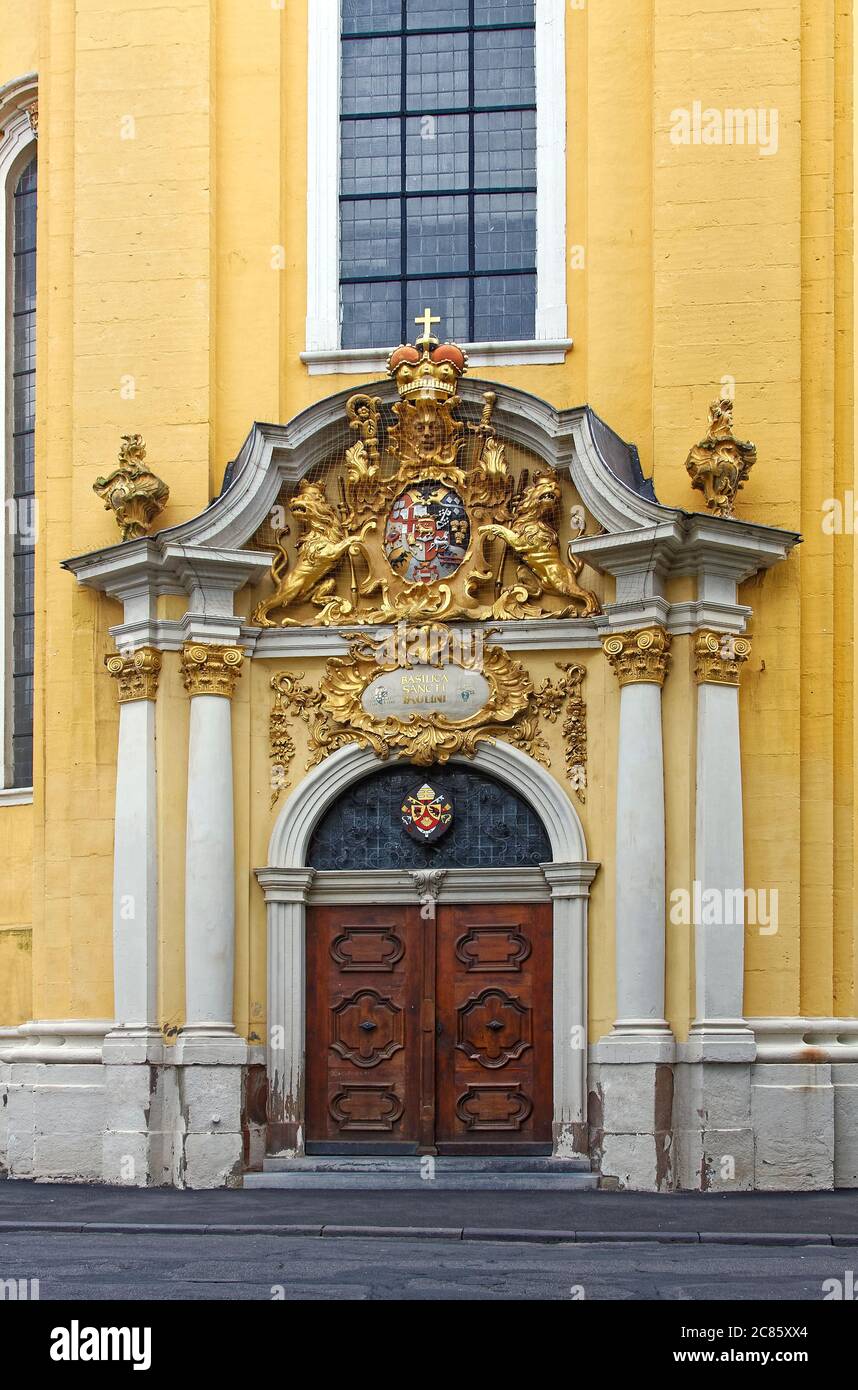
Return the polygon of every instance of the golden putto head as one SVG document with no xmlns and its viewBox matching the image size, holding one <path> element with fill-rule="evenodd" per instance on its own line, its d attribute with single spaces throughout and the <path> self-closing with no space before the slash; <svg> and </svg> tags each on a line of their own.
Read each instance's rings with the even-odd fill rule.
<svg viewBox="0 0 858 1390">
<path fill-rule="evenodd" d="M 431 325 L 440 322 L 428 308 L 416 322 L 424 331 L 414 345 L 404 344 L 394 349 L 388 360 L 388 373 L 395 380 L 400 396 L 404 399 L 422 397 L 440 401 L 449 399 L 455 395 L 458 381 L 467 368 L 467 356 L 461 348 L 451 343 L 440 344 L 431 332 Z"/>
</svg>

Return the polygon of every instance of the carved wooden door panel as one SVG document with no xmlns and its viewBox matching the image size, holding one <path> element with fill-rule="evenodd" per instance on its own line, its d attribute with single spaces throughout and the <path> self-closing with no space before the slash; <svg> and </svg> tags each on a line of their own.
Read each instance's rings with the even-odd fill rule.
<svg viewBox="0 0 858 1390">
<path fill-rule="evenodd" d="M 393 905 L 376 908 L 314 908 L 307 916 L 307 1147 L 309 1152 L 415 1152 L 418 1141 L 420 1057 L 421 924 L 418 906 Z"/>
<path fill-rule="evenodd" d="M 500 1154 L 522 1152 L 550 1152 L 552 1137 L 552 1010 L 552 917 L 550 904 L 446 906 L 439 911 L 437 923 L 438 993 L 436 1144 L 440 1153 Z"/>
<path fill-rule="evenodd" d="M 487 1154 L 550 1152 L 552 1108 L 552 937 L 550 904 L 439 906 L 435 920 L 421 918 L 418 906 L 391 905 L 372 908 L 314 908 L 307 917 L 307 1148 L 309 1153 L 391 1153 L 426 1152 Z"/>
</svg>

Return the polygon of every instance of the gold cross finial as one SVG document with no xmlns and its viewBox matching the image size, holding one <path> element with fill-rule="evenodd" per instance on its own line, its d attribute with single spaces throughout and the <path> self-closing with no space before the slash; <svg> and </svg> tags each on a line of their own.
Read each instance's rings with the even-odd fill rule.
<svg viewBox="0 0 858 1390">
<path fill-rule="evenodd" d="M 416 317 L 415 322 L 418 327 L 422 326 L 424 331 L 422 336 L 416 340 L 418 346 L 425 344 L 434 340 L 431 330 L 432 324 L 440 324 L 441 318 L 432 316 L 431 309 L 426 308 L 422 316 Z"/>
</svg>

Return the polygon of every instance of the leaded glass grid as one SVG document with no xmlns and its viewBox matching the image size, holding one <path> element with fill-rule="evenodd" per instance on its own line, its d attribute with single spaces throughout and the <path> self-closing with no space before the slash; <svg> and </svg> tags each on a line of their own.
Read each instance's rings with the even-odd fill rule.
<svg viewBox="0 0 858 1390">
<path fill-rule="evenodd" d="M 35 493 L 34 466 L 36 337 L 36 226 L 37 164 L 34 156 L 19 176 L 12 194 L 12 466 L 11 493 L 15 506 L 15 525 L 11 527 L 11 694 L 9 705 L 11 720 L 11 757 L 8 778 L 14 787 L 32 786 L 33 770 L 34 571 Z"/>
<path fill-rule="evenodd" d="M 509 787 L 474 769 L 456 765 L 423 769 L 404 764 L 382 769 L 353 786 L 329 809 L 312 833 L 306 863 L 318 870 L 372 870 L 389 869 L 534 867 L 553 859 L 547 832 L 532 807 Z M 413 840 L 402 826 L 401 807 L 405 797 L 417 791 L 425 781 L 454 800 L 454 823 L 439 841 L 428 845 Z"/>
<path fill-rule="evenodd" d="M 414 319 L 429 304 L 442 318 L 444 335 L 465 341 L 532 340 L 536 333 L 536 121 L 534 0 L 343 0 L 342 23 L 340 282 L 343 348 L 384 347 L 414 338 Z"/>
</svg>

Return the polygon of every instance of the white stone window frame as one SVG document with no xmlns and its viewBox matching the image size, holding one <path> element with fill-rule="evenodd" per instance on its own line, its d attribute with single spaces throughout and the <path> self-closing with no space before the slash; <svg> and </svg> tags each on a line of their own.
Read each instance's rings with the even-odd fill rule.
<svg viewBox="0 0 858 1390">
<path fill-rule="evenodd" d="M 37 98 L 37 81 L 33 73 L 0 87 L 0 254 L 2 258 L 2 302 L 0 306 L 0 422 L 2 426 L 3 499 L 4 503 L 0 541 L 0 617 L 3 627 L 2 659 L 0 663 L 0 745 L 3 775 L 0 781 L 0 806 L 26 804 L 32 802 L 32 787 L 5 787 L 8 768 L 8 696 L 7 687 L 11 658 L 11 624 L 9 616 L 9 531 L 5 502 L 11 494 L 11 307 L 12 297 L 11 274 L 11 201 L 15 181 L 33 153 L 37 139 L 27 109 Z"/>
<path fill-rule="evenodd" d="M 340 152 L 341 0 L 314 0 L 309 9 L 308 60 L 308 174 L 306 350 L 300 354 L 311 376 L 337 373 L 383 375 L 388 349 L 345 349 L 341 347 L 340 294 Z M 566 0 L 535 0 L 535 54 L 537 122 L 537 285 L 536 328 L 534 340 L 464 344 L 471 367 L 562 364 L 574 342 L 568 337 L 566 215 Z"/>
</svg>

